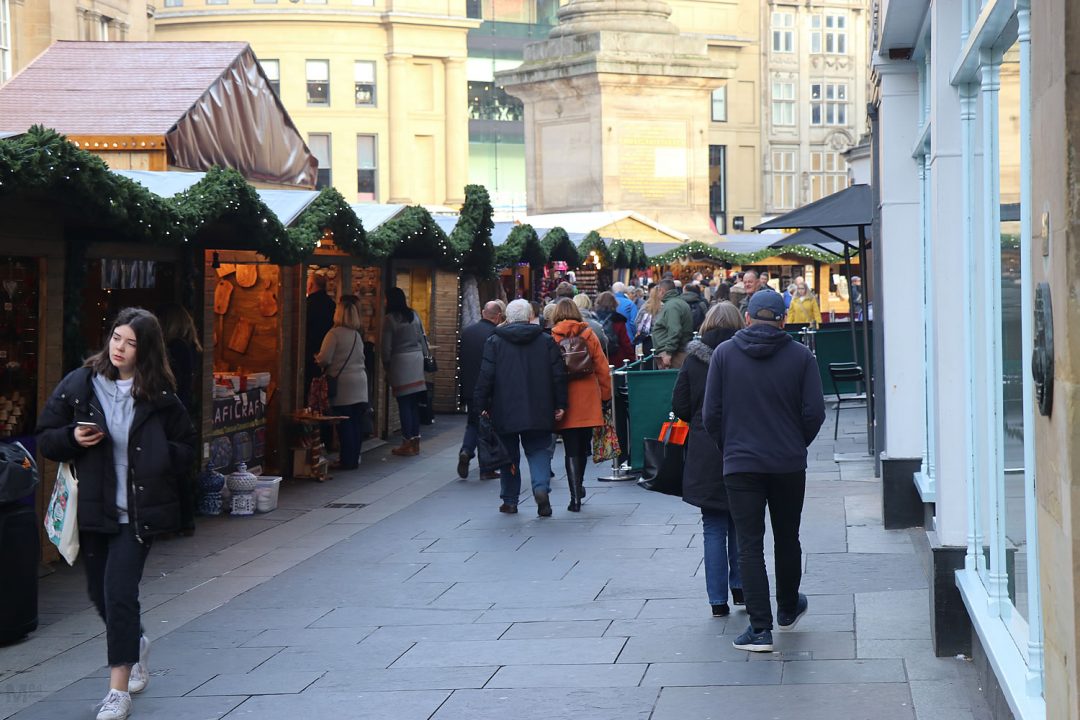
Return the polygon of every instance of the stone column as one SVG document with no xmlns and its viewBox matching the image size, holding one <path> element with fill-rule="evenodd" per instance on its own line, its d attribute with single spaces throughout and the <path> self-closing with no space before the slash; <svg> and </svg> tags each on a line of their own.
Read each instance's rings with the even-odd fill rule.
<svg viewBox="0 0 1080 720">
<path fill-rule="evenodd" d="M 468 94 L 465 58 L 448 58 L 444 60 L 445 70 L 445 119 L 446 205 L 456 206 L 464 203 L 464 189 L 468 175 Z"/>
<path fill-rule="evenodd" d="M 411 204 L 409 188 L 408 156 L 412 138 L 410 125 L 408 121 L 409 100 L 408 95 L 408 68 L 411 55 L 399 53 L 387 53 L 388 70 L 389 114 L 389 203 L 398 203 Z"/>
</svg>

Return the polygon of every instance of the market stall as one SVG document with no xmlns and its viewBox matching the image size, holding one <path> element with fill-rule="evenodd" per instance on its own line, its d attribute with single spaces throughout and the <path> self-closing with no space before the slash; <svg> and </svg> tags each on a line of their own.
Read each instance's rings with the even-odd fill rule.
<svg viewBox="0 0 1080 720">
<path fill-rule="evenodd" d="M 610 289 L 613 282 L 613 267 L 612 256 L 606 244 L 597 231 L 591 231 L 582 240 L 577 249 L 580 261 L 575 273 L 578 289 L 592 296 Z"/>
<path fill-rule="evenodd" d="M 547 260 L 547 255 L 534 228 L 528 224 L 514 226 L 504 243 L 496 247 L 495 256 L 504 295 L 508 301 L 520 298 L 529 300 L 540 299 L 540 278 Z"/>
</svg>

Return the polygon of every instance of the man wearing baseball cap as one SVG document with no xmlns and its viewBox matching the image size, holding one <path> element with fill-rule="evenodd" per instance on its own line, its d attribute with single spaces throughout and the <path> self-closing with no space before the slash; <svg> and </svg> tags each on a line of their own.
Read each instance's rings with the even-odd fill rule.
<svg viewBox="0 0 1080 720">
<path fill-rule="evenodd" d="M 808 608 L 807 597 L 798 591 L 801 580 L 801 551 L 799 532 L 805 489 L 807 450 L 825 420 L 824 400 L 816 357 L 782 330 L 786 311 L 783 297 L 770 289 L 762 289 L 751 296 L 745 316 L 747 326 L 713 352 L 708 372 L 703 409 L 703 424 L 723 454 L 724 480 L 739 542 L 739 560 L 750 627 L 733 642 L 736 648 L 756 652 L 773 651 L 773 626 L 768 579 L 764 559 L 765 510 L 768 506 L 774 537 L 777 613 L 776 621 L 781 630 L 792 629 Z"/>
</svg>

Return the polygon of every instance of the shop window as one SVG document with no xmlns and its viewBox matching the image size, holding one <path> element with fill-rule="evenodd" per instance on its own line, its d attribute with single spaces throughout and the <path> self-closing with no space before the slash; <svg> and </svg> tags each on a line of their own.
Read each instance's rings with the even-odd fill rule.
<svg viewBox="0 0 1080 720">
<path fill-rule="evenodd" d="M 361 202 L 376 202 L 378 197 L 377 186 L 377 137 L 373 135 L 357 135 L 357 199 Z"/>
<path fill-rule="evenodd" d="M 10 0 L 0 0 L 0 83 L 4 82 L 11 76 L 12 68 L 11 56 L 12 52 L 10 12 Z"/>
<path fill-rule="evenodd" d="M 32 433 L 37 414 L 36 409 L 38 366 L 38 354 L 40 349 L 39 300 L 39 262 L 37 258 L 23 257 L 0 257 L 0 356 L 0 440 L 21 437 Z"/>
<path fill-rule="evenodd" d="M 813 83 L 811 87 L 811 125 L 825 125 L 838 126 L 847 125 L 848 92 L 846 83 Z"/>
<path fill-rule="evenodd" d="M 810 45 L 812 54 L 830 54 L 843 55 L 847 54 L 847 18 L 845 14 L 828 13 L 811 15 Z"/>
<path fill-rule="evenodd" d="M 306 96 L 308 105 L 330 105 L 329 80 L 329 60 L 306 60 Z"/>
<path fill-rule="evenodd" d="M 258 62 L 265 74 L 269 84 L 275 95 L 280 96 L 280 61 L 276 59 L 265 59 Z"/>
<path fill-rule="evenodd" d="M 776 53 L 794 53 L 794 13 L 790 12 L 776 11 L 771 13 L 772 51 Z"/>
<path fill-rule="evenodd" d="M 772 121 L 774 126 L 795 126 L 795 87 L 793 82 L 774 80 L 772 84 Z"/>
<path fill-rule="evenodd" d="M 773 209 L 789 209 L 794 208 L 795 200 L 795 150 L 773 150 L 771 154 L 772 158 L 773 193 Z"/>
<path fill-rule="evenodd" d="M 355 103 L 357 107 L 376 107 L 376 72 L 375 61 L 355 61 L 354 66 Z"/>
<path fill-rule="evenodd" d="M 332 186 L 331 153 L 331 135 L 323 133 L 313 133 L 308 136 L 309 148 L 318 163 L 317 189 Z"/>
<path fill-rule="evenodd" d="M 727 122 L 726 99 L 726 86 L 713 89 L 711 96 L 711 118 L 713 122 Z"/>
</svg>

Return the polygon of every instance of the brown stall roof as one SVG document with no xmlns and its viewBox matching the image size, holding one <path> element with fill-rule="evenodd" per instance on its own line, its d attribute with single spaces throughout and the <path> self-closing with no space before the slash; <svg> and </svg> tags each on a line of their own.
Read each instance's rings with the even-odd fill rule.
<svg viewBox="0 0 1080 720">
<path fill-rule="evenodd" d="M 272 90 L 247 42 L 92 42 L 58 41 L 0 88 L 0 132 L 21 133 L 37 123 L 66 135 L 165 135 L 171 164 L 193 170 L 207 170 L 215 164 L 234 168 L 250 179 L 306 186 L 315 185 L 317 163 L 282 105 Z"/>
</svg>

